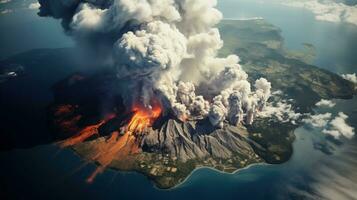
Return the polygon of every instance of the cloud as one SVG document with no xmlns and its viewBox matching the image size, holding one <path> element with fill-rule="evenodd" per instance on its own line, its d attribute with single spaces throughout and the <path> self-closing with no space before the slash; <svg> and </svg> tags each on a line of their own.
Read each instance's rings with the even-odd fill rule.
<svg viewBox="0 0 357 200">
<path fill-rule="evenodd" d="M 304 122 L 309 125 L 313 127 L 320 128 L 325 128 L 321 131 L 325 134 L 333 136 L 335 139 L 339 139 L 342 136 L 347 138 L 350 139 L 354 136 L 355 132 L 353 127 L 349 126 L 346 122 L 348 118 L 348 116 L 342 112 L 339 112 L 337 116 L 335 116 L 332 120 L 332 114 L 330 113 L 318 114 L 314 115 L 310 115 L 306 118 L 302 120 Z"/>
<path fill-rule="evenodd" d="M 331 108 L 335 106 L 337 104 L 333 102 L 330 100 L 322 99 L 314 105 L 317 105 L 315 106 L 322 107 L 327 107 Z"/>
<path fill-rule="evenodd" d="M 3 4 L 11 2 L 13 0 L 0 0 L 0 4 Z"/>
<path fill-rule="evenodd" d="M 3 9 L 5 10 L 1 10 L 0 13 L 1 14 L 8 14 L 13 12 L 13 10 L 11 9 Z"/>
<path fill-rule="evenodd" d="M 332 114 L 330 113 L 326 113 L 324 114 L 311 115 L 307 118 L 302 120 L 304 121 L 303 122 L 312 126 L 315 127 L 321 128 L 326 126 L 330 120 Z"/>
<path fill-rule="evenodd" d="M 346 80 L 347 80 L 353 83 L 357 84 L 357 77 L 356 73 L 352 73 L 354 74 L 343 74 L 341 75 L 343 79 L 344 78 Z"/>
<path fill-rule="evenodd" d="M 355 132 L 354 133 L 354 128 L 350 126 L 346 123 L 346 119 L 348 119 L 348 116 L 342 112 L 339 112 L 337 116 L 332 120 L 330 121 L 329 126 L 331 126 L 327 129 L 324 129 L 323 132 L 324 133 L 332 136 L 337 139 L 343 136 L 349 139 L 350 139 L 354 136 Z"/>
<path fill-rule="evenodd" d="M 342 22 L 357 25 L 357 5 L 353 4 L 347 4 L 345 3 L 328 0 L 320 1 L 322 0 L 300 0 L 302 1 L 294 0 L 286 0 L 284 1 L 279 1 L 283 4 L 289 6 L 304 8 L 309 10 L 313 12 L 317 20 L 333 22 Z"/>
<path fill-rule="evenodd" d="M 281 122 L 289 122 L 293 124 L 296 124 L 298 120 L 302 117 L 302 113 L 296 113 L 294 110 L 292 105 L 288 103 L 284 100 L 280 100 L 273 102 L 269 102 L 259 114 L 258 112 L 258 116 L 262 118 L 273 118 Z"/>
<path fill-rule="evenodd" d="M 112 1 L 94 0 L 39 0 L 40 6 L 39 16 L 51 16 L 61 20 L 64 30 L 76 39 L 80 45 L 97 53 L 99 48 L 117 70 L 118 77 L 128 77 L 132 79 L 128 85 L 128 90 L 124 100 L 129 108 L 135 105 L 147 109 L 151 108 L 152 101 L 157 100 L 161 102 L 165 112 L 173 114 L 179 119 L 209 118 L 213 125 L 221 127 L 225 120 L 232 124 L 244 123 L 251 124 L 258 113 L 263 110 L 270 95 L 271 83 L 264 78 L 257 79 L 252 86 L 246 73 L 239 64 L 240 58 L 236 55 L 230 55 L 226 57 L 218 57 L 218 52 L 224 46 L 219 31 L 215 26 L 219 23 L 223 16 L 216 8 L 217 0 L 164 0 L 160 1 L 146 0 L 116 0 Z"/>
<path fill-rule="evenodd" d="M 37 2 L 29 4 L 28 8 L 32 10 L 35 10 L 40 8 L 40 4 Z"/>
</svg>

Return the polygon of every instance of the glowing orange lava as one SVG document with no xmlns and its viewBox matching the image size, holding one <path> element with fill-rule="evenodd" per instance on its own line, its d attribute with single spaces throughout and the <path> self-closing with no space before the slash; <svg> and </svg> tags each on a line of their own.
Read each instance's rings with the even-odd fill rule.
<svg viewBox="0 0 357 200">
<path fill-rule="evenodd" d="M 134 114 L 128 124 L 125 128 L 125 132 L 122 136 L 118 137 L 118 132 L 114 132 L 111 136 L 106 143 L 102 144 L 100 147 L 101 150 L 97 152 L 97 153 L 91 158 L 102 165 L 98 167 L 87 180 L 88 183 L 92 183 L 95 177 L 100 173 L 108 166 L 109 166 L 114 159 L 119 160 L 126 160 L 130 155 L 135 154 L 141 151 L 141 150 L 137 142 L 135 142 L 136 138 L 136 134 L 141 133 L 147 128 L 151 126 L 154 122 L 161 114 L 162 110 L 160 106 L 156 106 L 151 109 L 147 109 L 139 107 L 133 107 Z"/>
<path fill-rule="evenodd" d="M 161 107 L 159 106 L 157 106 L 151 109 L 140 109 L 139 107 L 135 107 L 134 110 L 135 113 L 128 124 L 127 128 L 127 132 L 130 134 L 143 132 L 145 129 L 151 126 L 152 126 L 153 122 L 159 117 L 162 111 Z"/>
<path fill-rule="evenodd" d="M 94 125 L 89 126 L 83 129 L 77 134 L 65 140 L 58 144 L 62 147 L 62 148 L 72 146 L 79 143 L 84 141 L 93 135 L 98 134 L 98 128 L 105 122 L 104 120 L 99 123 Z"/>
<path fill-rule="evenodd" d="M 60 147 L 64 148 L 65 147 L 73 146 L 74 145 L 82 142 L 94 135 L 98 134 L 98 128 L 108 121 L 109 120 L 115 117 L 115 114 L 109 114 L 105 119 L 101 121 L 97 124 L 91 125 L 86 127 L 80 131 L 80 132 L 73 136 L 59 143 Z"/>
<path fill-rule="evenodd" d="M 93 181 L 97 174 L 101 173 L 105 168 L 111 164 L 113 160 L 125 162 L 131 162 L 130 157 L 140 152 L 141 149 L 137 140 L 139 134 L 143 133 L 147 128 L 152 126 L 156 119 L 161 115 L 162 111 L 161 106 L 158 105 L 151 108 L 147 108 L 139 106 L 134 106 L 133 111 L 133 115 L 127 125 L 123 127 L 119 127 L 125 134 L 120 134 L 119 130 L 112 133 L 109 138 L 88 144 L 92 147 L 91 148 L 88 158 L 100 164 L 97 168 L 87 180 L 88 184 Z M 62 147 L 66 147 L 78 144 L 84 141 L 88 138 L 98 133 L 98 128 L 104 124 L 110 119 L 115 118 L 114 114 L 109 115 L 103 120 L 97 124 L 87 126 L 78 133 L 70 138 L 58 144 Z"/>
</svg>

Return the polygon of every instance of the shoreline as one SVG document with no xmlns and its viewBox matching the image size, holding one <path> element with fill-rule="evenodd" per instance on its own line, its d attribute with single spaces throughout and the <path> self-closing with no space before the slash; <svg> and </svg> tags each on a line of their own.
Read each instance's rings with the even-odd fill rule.
<svg viewBox="0 0 357 200">
<path fill-rule="evenodd" d="M 240 18 L 224 18 L 220 21 L 244 21 L 259 20 L 264 20 L 264 18 L 262 17 L 249 17 L 245 18 L 244 17 Z"/>
<path fill-rule="evenodd" d="M 232 175 L 244 170 L 246 170 L 254 166 L 263 165 L 261 166 L 265 166 L 274 165 L 264 162 L 260 162 L 262 163 L 253 163 L 246 166 L 242 168 L 240 168 L 232 172 L 227 172 L 216 169 L 216 168 L 204 166 L 198 167 L 191 171 L 191 172 L 182 182 L 171 188 L 165 189 L 158 188 L 154 183 L 154 185 L 156 189 L 161 190 L 165 190 L 167 191 L 176 189 L 180 186 L 181 186 L 189 180 L 189 179 L 192 175 L 195 172 L 202 169 L 208 169 L 217 172 L 221 174 L 225 174 Z"/>
<path fill-rule="evenodd" d="M 157 190 L 166 191 L 177 189 L 189 180 L 189 179 L 192 175 L 194 173 L 197 171 L 204 169 L 208 169 L 217 172 L 221 174 L 225 174 L 232 175 L 248 169 L 255 166 L 266 166 L 275 165 L 264 162 L 260 162 L 258 163 L 253 163 L 246 166 L 242 168 L 239 168 L 232 172 L 228 172 L 222 171 L 212 167 L 205 166 L 201 166 L 196 168 L 190 172 L 183 181 L 173 187 L 169 188 L 159 188 L 154 180 L 148 177 L 148 176 L 141 172 L 136 170 L 121 170 L 117 168 L 113 167 L 109 167 L 104 170 L 108 170 L 112 171 L 116 173 L 127 174 L 137 174 L 141 175 L 151 182 L 152 186 Z M 97 167 L 99 166 L 97 163 L 93 162 L 89 162 L 84 158 L 80 156 L 81 155 L 72 148 L 66 148 L 81 160 L 84 162 L 87 162 L 87 164 L 92 164 Z M 52 146 L 59 148 L 55 142 Z M 59 151 L 63 150 L 65 149 L 59 149 L 61 150 Z"/>
</svg>

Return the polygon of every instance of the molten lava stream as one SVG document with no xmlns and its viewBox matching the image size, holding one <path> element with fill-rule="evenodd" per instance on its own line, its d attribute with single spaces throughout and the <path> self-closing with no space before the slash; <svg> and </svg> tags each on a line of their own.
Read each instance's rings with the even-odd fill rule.
<svg viewBox="0 0 357 200">
<path fill-rule="evenodd" d="M 98 134 L 98 128 L 109 120 L 115 117 L 117 115 L 113 114 L 109 114 L 105 119 L 101 121 L 97 124 L 91 125 L 86 127 L 80 131 L 80 132 L 73 136 L 59 143 L 59 146 L 63 148 L 75 145 L 76 144 L 78 144 L 84 141 L 94 135 Z"/>
<path fill-rule="evenodd" d="M 129 123 L 127 127 L 127 131 L 131 134 L 133 133 L 142 132 L 147 128 L 151 126 L 154 122 L 160 115 L 162 111 L 161 108 L 162 107 L 157 106 L 152 109 L 146 110 L 147 109 L 142 109 L 134 108 L 135 113 Z"/>
<path fill-rule="evenodd" d="M 100 122 L 100 123 L 86 127 L 83 129 L 77 134 L 59 143 L 59 146 L 63 148 L 75 145 L 84 141 L 93 135 L 98 134 L 98 128 L 106 122 L 104 120 Z"/>
<path fill-rule="evenodd" d="M 152 109 L 142 109 L 134 108 L 134 114 L 127 126 L 126 131 L 124 135 L 118 138 L 118 132 L 114 132 L 107 142 L 102 146 L 101 150 L 96 153 L 92 160 L 97 161 L 101 166 L 97 168 L 87 180 L 90 184 L 93 181 L 97 174 L 101 173 L 107 166 L 109 166 L 114 159 L 124 159 L 132 154 L 139 153 L 140 149 L 138 145 L 135 141 L 135 136 L 134 134 L 143 132 L 147 128 L 151 126 L 156 119 L 160 116 L 161 112 L 161 107 L 156 107 Z"/>
<path fill-rule="evenodd" d="M 97 174 L 101 173 L 107 166 L 111 164 L 115 157 L 116 158 L 120 157 L 124 152 L 120 150 L 124 150 L 124 147 L 126 147 L 131 136 L 128 134 L 124 134 L 121 138 L 120 136 L 118 140 L 118 133 L 116 132 L 114 133 L 113 133 L 109 140 L 102 146 L 103 150 L 98 152 L 97 153 L 92 159 L 93 160 L 98 162 L 101 166 L 98 167 L 87 180 L 87 182 L 91 183 L 93 181 Z"/>
</svg>

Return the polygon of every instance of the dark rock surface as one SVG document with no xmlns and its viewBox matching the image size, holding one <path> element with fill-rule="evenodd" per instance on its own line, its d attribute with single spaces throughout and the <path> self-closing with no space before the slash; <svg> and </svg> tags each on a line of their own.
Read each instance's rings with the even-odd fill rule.
<svg viewBox="0 0 357 200">
<path fill-rule="evenodd" d="M 224 159 L 228 159 L 234 154 L 248 154 L 255 153 L 250 143 L 251 142 L 244 127 L 236 127 L 227 125 L 222 129 L 212 129 L 211 125 L 207 122 L 200 123 L 192 121 L 183 123 L 172 119 L 169 119 L 160 129 L 154 130 L 150 130 L 148 134 L 142 139 L 142 147 L 144 151 L 161 153 L 164 152 L 168 154 L 172 157 L 176 157 L 180 160 L 184 162 L 191 159 L 203 159 L 209 157 Z"/>
</svg>

